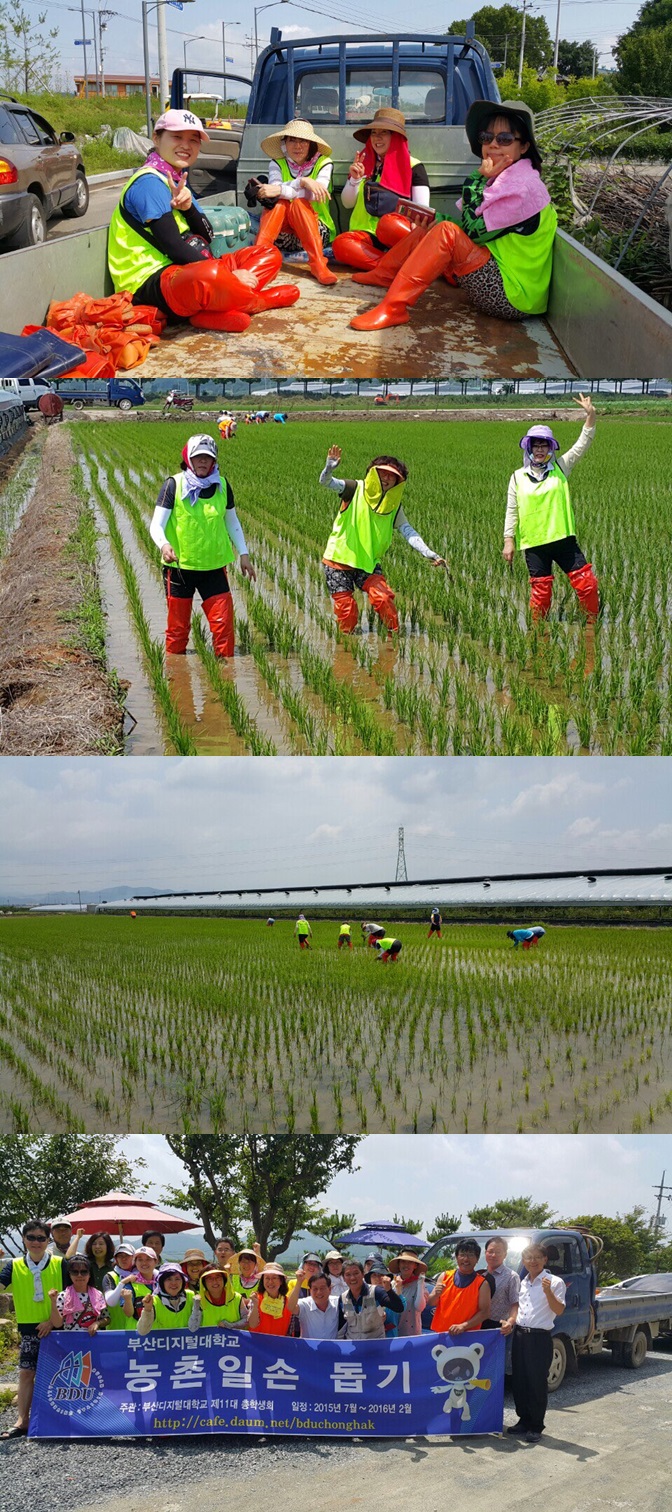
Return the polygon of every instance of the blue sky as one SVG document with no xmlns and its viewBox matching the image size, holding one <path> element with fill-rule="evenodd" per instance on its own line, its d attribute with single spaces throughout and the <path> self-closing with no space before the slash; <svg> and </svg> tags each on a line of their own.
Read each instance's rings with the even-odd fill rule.
<svg viewBox="0 0 672 1512">
<path fill-rule="evenodd" d="M 221 58 L 221 22 L 227 22 L 227 53 L 234 58 L 234 71 L 247 76 L 250 72 L 254 26 L 254 7 L 239 0 L 224 10 L 215 0 L 197 0 L 180 11 L 170 7 L 167 12 L 169 70 L 183 63 L 185 39 L 194 38 L 187 49 L 189 66 L 214 67 Z M 400 0 L 376 1 L 366 11 L 366 28 L 351 0 L 309 0 L 305 7 L 283 1 L 258 14 L 259 45 L 267 43 L 271 26 L 280 26 L 285 37 L 301 37 L 372 29 L 382 32 L 408 29 L 408 8 Z M 608 6 L 600 0 L 562 0 L 561 37 L 574 40 L 590 39 L 599 47 L 601 67 L 612 67 L 611 49 L 617 37 L 631 25 L 640 7 L 631 0 L 612 0 Z M 142 38 L 139 0 L 107 0 L 107 7 L 117 13 L 110 16 L 105 38 L 107 72 L 142 72 Z M 67 0 L 22 0 L 31 16 L 46 10 L 49 26 L 58 26 L 64 84 L 71 83 L 74 73 L 82 70 L 82 48 L 73 44 L 83 35 L 80 15 Z M 420 10 L 412 20 L 419 31 L 442 33 L 452 21 L 466 18 L 475 8 L 453 0 L 444 5 L 435 0 L 421 0 Z M 543 14 L 553 36 L 555 31 L 556 0 L 538 0 L 531 8 L 533 15 Z M 156 65 L 156 22 L 153 13 L 150 17 L 152 64 Z M 212 61 L 215 42 L 217 62 Z"/>
<path fill-rule="evenodd" d="M 410 878 L 559 868 L 651 865 L 669 868 L 672 851 L 672 793 L 667 762 L 654 758 L 315 758 L 150 758 L 122 761 L 105 758 L 4 758 L 2 762 L 3 836 L 0 863 L 0 894 L 127 886 L 184 889 L 307 884 L 394 878 L 398 825 L 403 825 Z"/>
<path fill-rule="evenodd" d="M 394 1214 L 423 1221 L 429 1227 L 439 1212 L 460 1213 L 467 1228 L 467 1208 L 515 1195 L 530 1195 L 535 1201 L 544 1201 L 561 1216 L 627 1213 L 636 1204 L 655 1212 L 654 1188 L 666 1169 L 668 1183 L 672 1183 L 672 1135 L 610 1136 L 526 1135 L 375 1135 L 363 1140 L 356 1155 L 357 1173 L 338 1176 L 327 1191 L 325 1204 L 341 1212 L 354 1212 L 357 1220 L 392 1221 Z M 142 1155 L 149 1164 L 144 1178 L 151 1181 L 150 1198 L 158 1201 L 166 1185 L 180 1185 L 180 1166 L 162 1137 L 135 1135 L 124 1140 L 125 1151 L 133 1158 Z M 667 1201 L 662 1208 L 672 1233 L 672 1205 Z"/>
</svg>

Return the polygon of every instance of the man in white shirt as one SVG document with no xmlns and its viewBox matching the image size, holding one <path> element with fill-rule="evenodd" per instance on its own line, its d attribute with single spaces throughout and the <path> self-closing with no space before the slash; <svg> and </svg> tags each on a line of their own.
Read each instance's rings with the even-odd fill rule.
<svg viewBox="0 0 672 1512">
<path fill-rule="evenodd" d="M 298 1313 L 301 1338 L 313 1338 L 336 1339 L 338 1330 L 338 1296 L 331 1296 L 331 1281 L 329 1277 L 321 1273 L 309 1277 L 309 1297 L 301 1296 L 301 1288 L 306 1273 L 301 1266 L 297 1271 L 294 1287 L 287 1300 L 289 1310 L 293 1315 Z"/>
<path fill-rule="evenodd" d="M 565 1311 L 566 1286 L 561 1278 L 552 1275 L 547 1268 L 548 1252 L 542 1244 L 536 1243 L 523 1250 L 522 1260 L 527 1272 L 520 1285 L 517 1320 L 515 1325 L 511 1317 L 502 1323 L 500 1332 L 505 1335 L 513 1330 L 512 1353 L 512 1386 L 518 1421 L 506 1430 L 508 1434 L 523 1437 L 529 1442 L 537 1442 L 542 1434 L 548 1398 L 548 1375 L 553 1353 L 552 1334 L 556 1318 Z"/>
</svg>

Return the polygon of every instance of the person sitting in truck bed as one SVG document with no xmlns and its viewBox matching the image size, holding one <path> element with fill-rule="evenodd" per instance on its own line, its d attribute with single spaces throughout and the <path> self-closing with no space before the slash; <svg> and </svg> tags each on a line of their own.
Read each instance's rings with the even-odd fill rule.
<svg viewBox="0 0 672 1512">
<path fill-rule="evenodd" d="M 277 246 L 283 256 L 289 256 L 303 249 L 307 253 L 310 272 L 321 285 L 335 285 L 338 279 L 326 263 L 324 251 L 337 233 L 330 209 L 333 164 L 330 147 L 307 122 L 294 118 L 279 132 L 265 138 L 260 145 L 271 159 L 267 183 L 251 180 L 262 208 L 261 223 L 255 246 Z"/>
<path fill-rule="evenodd" d="M 516 322 L 547 310 L 557 216 L 541 174 L 541 159 L 534 137 L 534 117 L 523 101 L 507 101 L 495 109 L 491 101 L 474 101 L 467 115 L 465 128 L 473 153 L 481 156 L 481 164 L 466 179 L 458 206 L 461 216 L 461 226 L 446 220 L 428 229 L 420 225 L 388 251 L 371 272 L 355 275 L 355 281 L 390 289 L 380 305 L 353 318 L 352 328 L 367 331 L 408 323 L 408 311 L 438 276 L 462 287 L 471 305 L 482 314 Z"/>
<path fill-rule="evenodd" d="M 375 268 L 387 250 L 405 238 L 412 229 L 411 218 L 396 212 L 396 201 L 404 199 L 427 211 L 431 199 L 426 168 L 410 154 L 404 114 L 389 106 L 376 111 L 372 122 L 354 132 L 355 139 L 365 144 L 364 149 L 356 154 L 340 199 L 343 207 L 351 212 L 348 230 L 335 237 L 332 250 L 338 261 L 360 270 L 369 271 Z"/>
<path fill-rule="evenodd" d="M 159 117 L 153 133 L 154 146 L 141 168 L 130 178 L 113 213 L 108 233 L 108 264 L 116 292 L 129 291 L 135 304 L 154 305 L 172 320 L 186 319 L 200 329 L 244 331 L 252 314 L 293 304 L 299 297 L 298 287 L 287 283 L 270 290 L 265 287 L 281 268 L 281 255 L 275 247 L 245 247 L 215 260 L 208 246 L 214 233 L 188 187 L 188 170 L 196 162 L 202 141 L 208 139 L 197 117 L 187 110 L 168 110 Z"/>
</svg>

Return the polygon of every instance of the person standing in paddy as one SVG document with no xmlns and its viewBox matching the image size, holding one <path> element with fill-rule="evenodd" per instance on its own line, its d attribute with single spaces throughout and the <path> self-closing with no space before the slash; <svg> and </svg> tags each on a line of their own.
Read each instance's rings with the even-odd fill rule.
<svg viewBox="0 0 672 1512">
<path fill-rule="evenodd" d="M 406 517 L 401 502 L 408 475 L 407 464 L 392 456 L 379 456 L 371 462 L 363 480 L 339 479 L 334 473 L 341 460 L 341 447 L 331 446 L 319 482 L 340 495 L 342 502 L 324 553 L 323 562 L 328 590 L 331 595 L 336 619 L 342 633 L 351 634 L 357 625 L 358 610 L 354 595 L 355 587 L 367 595 L 373 608 L 391 633 L 397 631 L 399 626 L 394 593 L 383 575 L 381 560 L 391 545 L 394 529 L 398 530 L 411 547 L 435 566 L 447 566 L 446 562 L 428 547 Z"/>
<path fill-rule="evenodd" d="M 519 444 L 525 458 L 524 465 L 513 473 L 509 483 L 504 531 L 503 559 L 511 565 L 516 548 L 524 551 L 530 579 L 530 608 L 534 619 L 547 617 L 551 608 L 554 562 L 565 573 L 588 620 L 595 621 L 599 612 L 598 582 L 592 566 L 586 559 L 578 544 L 568 479 L 573 468 L 589 449 L 594 438 L 597 416 L 590 397 L 580 394 L 576 400 L 586 414 L 583 428 L 573 447 L 559 456 L 559 445 L 548 425 L 538 425 L 530 428 Z"/>
<path fill-rule="evenodd" d="M 150 527 L 150 533 L 161 554 L 168 615 L 166 634 L 166 651 L 171 654 L 185 654 L 188 643 L 194 594 L 198 590 L 211 631 L 214 654 L 218 657 L 232 657 L 234 653 L 234 611 L 227 570 L 238 552 L 242 574 L 253 581 L 257 577 L 250 559 L 229 483 L 219 473 L 216 444 L 210 435 L 197 435 L 190 438 L 183 450 L 181 472 L 167 479 L 162 486 Z"/>
<path fill-rule="evenodd" d="M 338 942 L 338 948 L 340 951 L 346 945 L 351 951 L 353 947 L 352 944 L 351 927 L 349 923 L 343 923 L 340 928 Z"/>
<path fill-rule="evenodd" d="M 442 918 L 438 906 L 432 909 L 430 917 L 430 926 L 427 937 L 429 938 L 435 935 L 440 939 L 441 935 Z"/>
<path fill-rule="evenodd" d="M 310 949 L 310 940 L 312 936 L 312 929 L 302 912 L 295 923 L 294 934 L 298 939 L 300 950 Z"/>
</svg>

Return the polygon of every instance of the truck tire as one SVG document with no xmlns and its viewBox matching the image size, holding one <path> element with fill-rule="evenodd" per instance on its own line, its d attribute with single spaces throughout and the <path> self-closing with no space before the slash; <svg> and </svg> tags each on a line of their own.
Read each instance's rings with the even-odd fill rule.
<svg viewBox="0 0 672 1512">
<path fill-rule="evenodd" d="M 75 195 L 72 201 L 63 207 L 63 216 L 69 218 L 82 218 L 86 213 L 89 206 L 89 186 L 85 174 L 78 170 Z"/>
<path fill-rule="evenodd" d="M 624 1363 L 624 1346 L 622 1342 L 617 1341 L 611 1344 L 611 1361 L 613 1365 L 622 1367 Z"/>
<path fill-rule="evenodd" d="M 82 410 L 85 406 L 85 400 L 82 398 L 77 398 L 70 401 L 72 408 L 78 410 Z"/>
<path fill-rule="evenodd" d="M 548 1374 L 548 1386 L 549 1394 L 558 1390 L 564 1380 L 567 1369 L 568 1358 L 566 1341 L 561 1335 L 553 1336 L 553 1355 Z"/>
<path fill-rule="evenodd" d="M 623 1345 L 623 1363 L 627 1368 L 634 1369 L 640 1368 L 646 1357 L 649 1345 L 648 1335 L 645 1329 L 639 1328 L 636 1333 L 632 1342 Z"/>
<path fill-rule="evenodd" d="M 122 411 L 130 411 L 133 407 L 132 402 L 129 398 L 125 398 L 117 401 L 117 408 Z"/>
</svg>

